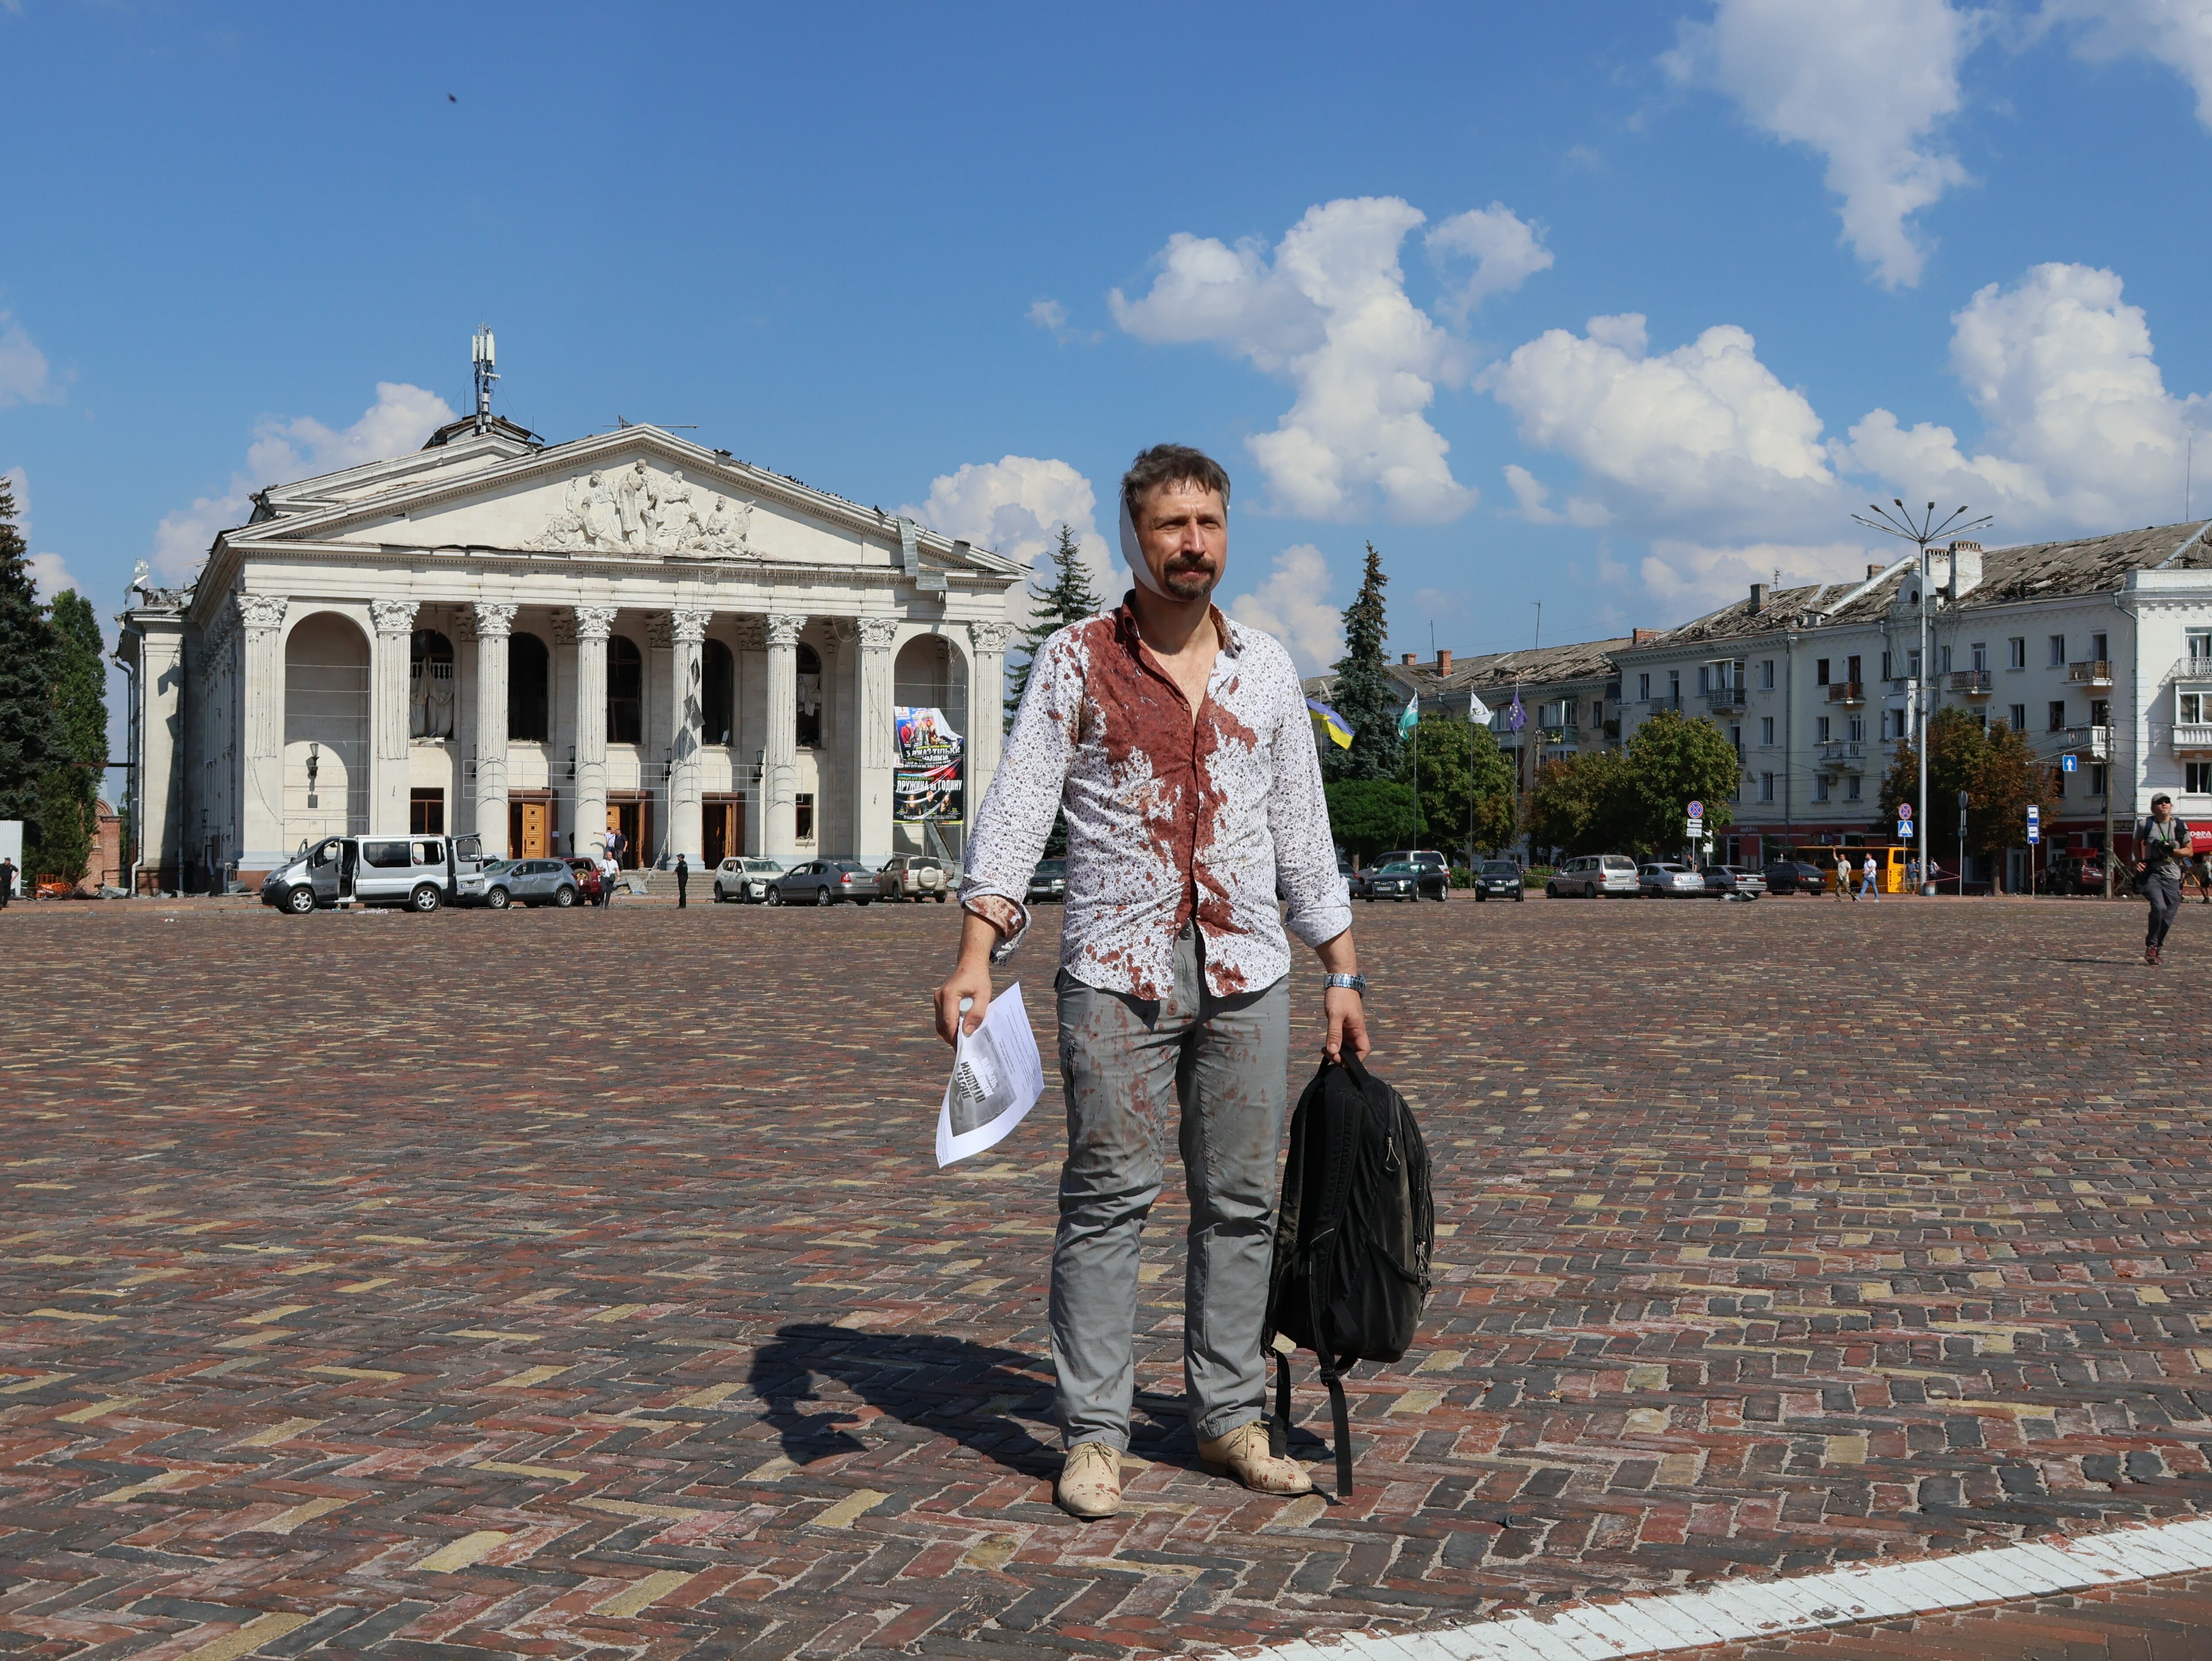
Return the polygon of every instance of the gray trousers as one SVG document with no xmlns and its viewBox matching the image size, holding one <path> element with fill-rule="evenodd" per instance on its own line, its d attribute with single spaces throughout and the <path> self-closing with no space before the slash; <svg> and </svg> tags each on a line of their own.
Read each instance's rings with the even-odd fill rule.
<svg viewBox="0 0 2212 1661">
<path fill-rule="evenodd" d="M 2149 910 L 2146 944 L 2150 948 L 2161 948 L 2182 902 L 2179 871 L 2170 867 L 2145 874 L 2139 885 L 2148 903 Z"/>
<path fill-rule="evenodd" d="M 1068 1152 L 1061 1178 L 1051 1286 L 1050 1320 L 1059 1420 L 1068 1447 L 1095 1439 L 1127 1449 L 1134 1384 L 1133 1343 L 1141 1229 L 1164 1182 L 1165 1122 L 1171 1098 L 1180 1107 L 1180 1143 L 1189 1203 L 1184 1323 L 1185 1392 L 1194 1434 L 1210 1439 L 1264 1415 L 1265 1367 L 1260 1343 L 1271 1265 L 1279 1154 L 1287 1093 L 1289 990 L 1286 978 L 1259 992 L 1218 999 L 1204 989 L 1198 933 L 1188 928 L 1176 944 L 1173 993 L 1157 1004 L 1089 987 L 1062 973 L 1057 982 L 1060 1061 L 1068 1112 Z"/>
</svg>

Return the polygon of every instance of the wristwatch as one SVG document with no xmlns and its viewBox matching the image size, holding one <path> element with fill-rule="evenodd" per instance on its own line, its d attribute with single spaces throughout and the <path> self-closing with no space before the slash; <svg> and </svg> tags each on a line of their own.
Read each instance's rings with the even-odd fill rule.
<svg viewBox="0 0 2212 1661">
<path fill-rule="evenodd" d="M 1325 988 L 1330 989 L 1351 989 L 1364 995 L 1369 984 L 1362 974 L 1329 973 L 1325 977 Z"/>
</svg>

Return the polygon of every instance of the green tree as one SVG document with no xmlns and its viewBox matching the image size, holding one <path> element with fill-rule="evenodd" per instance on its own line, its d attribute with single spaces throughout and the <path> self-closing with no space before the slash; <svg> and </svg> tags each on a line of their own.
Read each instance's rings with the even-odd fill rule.
<svg viewBox="0 0 2212 1661">
<path fill-rule="evenodd" d="M 54 634 L 38 600 L 27 567 L 26 545 L 15 524 L 15 506 L 10 487 L 0 478 L 0 819 L 22 819 L 27 848 L 36 846 L 45 830 L 44 781 L 66 753 L 65 738 L 53 699 L 56 656 Z"/>
<path fill-rule="evenodd" d="M 1741 760 L 1718 726 L 1705 717 L 1687 717 L 1673 709 L 1662 709 L 1638 727 L 1623 751 L 1621 812 L 1617 833 L 1633 851 L 1644 852 L 1677 848 L 1683 844 L 1686 806 L 1692 800 L 1703 802 L 1705 824 L 1717 830 L 1732 822 L 1729 801 L 1740 787 Z"/>
<path fill-rule="evenodd" d="M 1420 846 L 1454 849 L 1472 842 L 1472 849 L 1495 849 L 1512 838 L 1514 826 L 1514 770 L 1487 727 L 1476 728 L 1465 720 L 1439 714 L 1422 716 L 1399 778 L 1416 789 L 1421 814 Z"/>
<path fill-rule="evenodd" d="M 1918 829 L 1929 855 L 1937 861 L 1958 861 L 1962 852 L 1973 851 L 1971 824 L 1967 848 L 1961 849 L 1958 831 L 1959 792 L 1966 791 L 1971 804 L 1974 782 L 1990 745 L 1984 727 L 1961 707 L 1949 706 L 1938 709 L 1927 724 L 1929 767 L 1928 823 Z M 1912 802 L 1917 810 L 1919 757 L 1915 746 L 1902 743 L 1883 783 L 1880 803 L 1883 818 L 1894 819 L 1899 803 Z"/>
<path fill-rule="evenodd" d="M 53 703 L 62 727 L 64 757 L 60 765 L 49 769 L 42 782 L 42 830 L 34 850 L 27 849 L 28 865 L 38 873 L 77 881 L 87 873 L 97 825 L 97 793 L 105 771 L 107 721 L 101 631 L 91 603 L 71 589 L 57 595 L 48 613 L 54 654 Z"/>
<path fill-rule="evenodd" d="M 1570 855 L 1619 851 L 1633 841 L 1625 829 L 1630 797 L 1625 756 L 1620 751 L 1595 751 L 1548 759 L 1537 766 L 1524 811 L 1532 852 L 1556 849 Z"/>
<path fill-rule="evenodd" d="M 1965 709 L 1954 706 L 1939 709 L 1929 721 L 1929 823 L 1919 830 L 1937 863 L 1975 853 L 2001 861 L 2004 849 L 2025 845 L 2026 808 L 2033 803 L 2046 816 L 2057 812 L 2051 766 L 2037 757 L 2028 739 L 2002 721 L 1986 727 Z M 1917 803 L 1917 751 L 1902 744 L 1881 787 L 1881 806 L 1885 818 L 1894 818 L 1899 803 Z M 1966 835 L 1963 849 L 1960 843 L 1958 800 L 1962 789 L 1967 794 Z"/>
<path fill-rule="evenodd" d="M 1331 703 L 1353 731 L 1352 745 L 1344 750 L 1325 744 L 1322 752 L 1324 775 L 1328 779 L 1391 781 L 1398 778 L 1404 741 L 1397 727 L 1406 697 L 1385 671 L 1387 625 L 1382 591 L 1387 583 L 1379 553 L 1368 543 L 1362 583 L 1353 600 L 1344 611 L 1345 654 L 1334 666 L 1335 683 Z"/>
<path fill-rule="evenodd" d="M 1332 782 L 1324 787 L 1334 841 L 1364 863 L 1382 851 L 1414 846 L 1420 827 L 1420 809 L 1415 793 L 1410 786 L 1388 779 L 1353 779 Z"/>
<path fill-rule="evenodd" d="M 1058 530 L 1058 545 L 1050 556 L 1054 569 L 1052 581 L 1040 588 L 1033 576 L 1027 593 L 1032 606 L 1032 621 L 1021 635 L 1018 649 L 1024 654 L 1012 672 L 1011 692 L 1005 701 L 1006 721 L 1009 728 L 1027 687 L 1036 654 L 1053 632 L 1097 614 L 1102 607 L 1069 526 L 1064 523 Z"/>
</svg>

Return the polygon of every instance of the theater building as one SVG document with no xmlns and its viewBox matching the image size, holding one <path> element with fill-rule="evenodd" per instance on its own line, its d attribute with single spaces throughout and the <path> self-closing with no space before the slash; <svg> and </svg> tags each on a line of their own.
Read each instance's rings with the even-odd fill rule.
<svg viewBox="0 0 2212 1661">
<path fill-rule="evenodd" d="M 219 534 L 188 588 L 135 587 L 118 653 L 131 675 L 132 805 L 141 889 L 204 891 L 232 877 L 249 885 L 306 843 L 331 833 L 477 832 L 490 855 L 595 854 L 609 827 L 623 831 L 630 864 L 851 855 L 872 864 L 935 838 L 953 852 L 998 761 L 1008 594 L 1027 575 L 1020 564 L 647 425 L 552 445 L 488 413 L 442 428 L 419 452 L 258 492 L 250 523 Z M 894 824 L 895 707 L 937 707 L 966 742 L 955 818 L 936 824 Z"/>
</svg>

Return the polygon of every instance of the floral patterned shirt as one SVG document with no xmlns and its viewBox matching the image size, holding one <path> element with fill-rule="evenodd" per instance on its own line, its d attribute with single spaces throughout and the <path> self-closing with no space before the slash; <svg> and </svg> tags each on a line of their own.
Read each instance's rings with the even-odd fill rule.
<svg viewBox="0 0 2212 1661">
<path fill-rule="evenodd" d="M 1037 652 L 1017 716 L 969 843 L 960 892 L 963 904 L 1000 926 L 1010 952 L 1028 927 L 1025 890 L 1058 812 L 1065 812 L 1068 847 L 1061 964 L 1073 978 L 1101 989 L 1158 1001 L 1172 989 L 1174 941 L 1187 922 L 1200 929 L 1208 989 L 1223 997 L 1267 988 L 1289 970 L 1285 929 L 1316 946 L 1348 928 L 1351 919 L 1337 868 L 1310 717 L 1295 667 L 1278 642 L 1209 611 L 1222 643 L 1194 721 L 1185 696 L 1140 639 L 1130 599 L 1116 611 L 1056 631 Z"/>
</svg>

